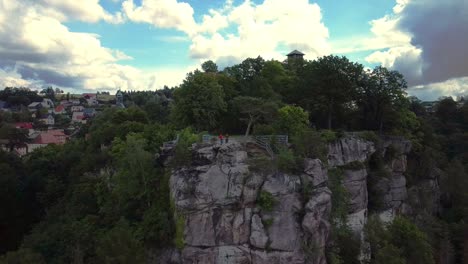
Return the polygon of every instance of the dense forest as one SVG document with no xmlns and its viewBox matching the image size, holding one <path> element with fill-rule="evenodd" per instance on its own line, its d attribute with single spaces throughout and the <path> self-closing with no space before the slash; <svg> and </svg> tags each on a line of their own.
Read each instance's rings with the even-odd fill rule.
<svg viewBox="0 0 468 264">
<path fill-rule="evenodd" d="M 297 156 L 320 155 L 301 148 L 306 140 L 331 141 L 350 131 L 364 131 L 374 140 L 382 135 L 402 136 L 410 140 L 413 146 L 408 158 L 408 185 L 417 185 L 420 179 L 436 171 L 443 175 L 439 179 L 442 192 L 438 214 L 431 213 L 431 203 L 411 215 L 403 216 L 387 226 L 371 218 L 366 228 L 372 251 L 371 263 L 385 264 L 402 263 L 468 263 L 468 103 L 448 97 L 439 99 L 431 109 L 416 98 L 407 96 L 405 78 L 399 73 L 382 67 L 366 70 L 363 65 L 350 61 L 346 57 L 326 56 L 312 61 L 291 60 L 286 63 L 250 57 L 241 63 L 221 70 L 211 61 L 204 62 L 199 70 L 189 73 L 180 86 L 160 91 L 124 92 L 125 108 L 107 107 L 83 127 L 78 134 L 63 146 L 49 145 L 20 158 L 8 152 L 0 151 L 0 256 L 0 263 L 143 263 L 156 258 L 160 249 L 178 246 L 178 221 L 174 217 L 174 207 L 170 199 L 168 181 L 173 168 L 184 165 L 190 155 L 188 148 L 204 134 L 256 135 L 287 134 L 292 140 L 292 150 L 283 154 L 286 168 Z M 330 263 L 358 263 L 357 256 L 352 251 L 352 240 L 336 232 L 334 247 L 330 249 Z M 38 99 L 35 93 L 12 94 L 2 90 L 0 99 L 20 107 Z M 159 162 L 163 143 L 179 137 L 174 160 L 170 165 Z M 2 125 L 12 117 L 0 111 L 0 121 Z"/>
</svg>

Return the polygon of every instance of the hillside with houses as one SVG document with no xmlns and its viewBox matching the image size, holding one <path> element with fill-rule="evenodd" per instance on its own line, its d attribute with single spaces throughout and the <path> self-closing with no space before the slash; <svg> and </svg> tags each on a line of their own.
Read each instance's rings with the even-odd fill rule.
<svg viewBox="0 0 468 264">
<path fill-rule="evenodd" d="M 81 128 L 96 116 L 100 112 L 107 108 L 117 107 L 118 108 L 124 108 L 123 101 L 123 95 L 120 91 L 114 96 L 97 93 L 85 93 L 78 95 L 51 95 L 46 92 L 40 93 L 24 88 L 6 88 L 0 92 L 0 148 L 6 151 L 14 153 L 19 156 L 23 156 L 36 150 L 51 144 L 60 145 L 64 144 L 80 132 Z"/>
</svg>

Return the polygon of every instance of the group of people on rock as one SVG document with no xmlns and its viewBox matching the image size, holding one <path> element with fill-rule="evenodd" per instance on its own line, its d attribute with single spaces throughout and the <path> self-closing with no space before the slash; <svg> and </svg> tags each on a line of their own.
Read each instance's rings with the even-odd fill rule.
<svg viewBox="0 0 468 264">
<path fill-rule="evenodd" d="M 229 141 L 229 134 L 223 135 L 221 132 L 218 137 L 220 141 L 220 144 L 223 144 L 223 142 L 228 143 Z"/>
</svg>

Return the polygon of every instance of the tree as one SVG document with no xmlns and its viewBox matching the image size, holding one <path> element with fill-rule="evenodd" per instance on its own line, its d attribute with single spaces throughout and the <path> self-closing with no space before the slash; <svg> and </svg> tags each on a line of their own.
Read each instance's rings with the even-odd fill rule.
<svg viewBox="0 0 468 264">
<path fill-rule="evenodd" d="M 259 56 L 260 57 L 254 58 L 248 58 L 244 60 L 241 64 L 235 65 L 231 67 L 227 67 L 224 69 L 224 73 L 234 78 L 240 82 L 249 81 L 253 80 L 257 76 L 259 76 L 265 64 L 265 60 Z"/>
<path fill-rule="evenodd" d="M 395 218 L 392 223 L 391 223 L 386 226 L 376 217 L 370 217 L 365 229 L 366 237 L 370 243 L 373 263 L 385 264 L 418 263 L 426 263 L 430 264 L 435 262 L 434 261 L 432 253 L 432 249 L 427 236 L 414 224 L 407 219 L 402 217 Z"/>
<path fill-rule="evenodd" d="M 301 102 L 305 109 L 315 113 L 316 116 L 326 116 L 326 128 L 332 129 L 332 121 L 335 115 L 343 112 L 352 106 L 353 98 L 356 92 L 358 81 L 362 76 L 363 68 L 361 64 L 351 62 L 345 57 L 340 57 L 331 55 L 319 58 L 318 60 L 307 63 L 301 71 L 302 83 L 300 87 L 302 97 Z"/>
<path fill-rule="evenodd" d="M 207 130 L 212 130 L 218 128 L 220 118 L 226 110 L 227 106 L 224 93 L 215 76 L 210 74 L 206 74 L 199 71 L 194 72 L 189 74 L 184 82 L 179 88 L 175 90 L 174 95 L 175 100 L 172 115 L 174 121 L 182 127 L 193 125 L 198 131 Z"/>
<path fill-rule="evenodd" d="M 0 264 L 27 264 L 31 263 L 40 264 L 44 264 L 46 263 L 41 255 L 29 249 L 22 249 L 13 252 L 9 252 L 3 256 L 0 256 Z"/>
<path fill-rule="evenodd" d="M 99 240 L 96 250 L 98 263 L 108 264 L 145 263 L 144 246 L 135 236 L 133 230 L 127 221 L 122 220 L 118 222 L 116 226 L 104 234 Z"/>
<path fill-rule="evenodd" d="M 276 123 L 277 130 L 281 133 L 286 133 L 292 135 L 301 131 L 308 127 L 309 123 L 309 114 L 300 107 L 288 105 L 283 107 L 278 110 L 278 117 Z"/>
<path fill-rule="evenodd" d="M 384 67 L 378 66 L 371 72 L 367 73 L 361 83 L 357 100 L 357 104 L 363 117 L 364 127 L 367 129 L 383 131 L 385 124 L 388 123 L 387 129 L 392 128 L 392 122 L 394 127 L 400 120 L 394 118 L 398 116 L 398 113 L 408 108 L 408 101 L 405 96 L 407 94 L 403 91 L 408 87 L 404 78 L 398 71 L 390 71 Z"/>
<path fill-rule="evenodd" d="M 401 252 L 402 252 L 401 256 L 405 258 L 408 263 L 425 263 L 429 264 L 434 263 L 431 246 L 427 237 L 415 224 L 411 223 L 408 219 L 402 217 L 398 217 L 389 225 L 388 230 L 391 236 L 390 241 L 394 246 L 400 248 Z"/>
<path fill-rule="evenodd" d="M 47 87 L 47 88 L 42 90 L 40 93 L 45 95 L 48 98 L 52 100 L 55 100 L 55 90 L 51 87 Z"/>
<path fill-rule="evenodd" d="M 15 147 L 21 146 L 23 144 L 28 141 L 27 131 L 22 129 L 18 129 L 11 126 L 5 124 L 5 125 L 0 126 L 0 139 L 6 139 L 8 140 L 7 147 L 11 153 L 13 151 Z"/>
<path fill-rule="evenodd" d="M 213 61 L 209 60 L 202 64 L 202 70 L 207 73 L 214 73 L 218 72 L 218 67 Z"/>
<path fill-rule="evenodd" d="M 142 204 L 145 209 L 151 207 L 153 192 L 152 184 L 156 175 L 153 164 L 153 155 L 144 149 L 148 144 L 141 134 L 128 134 L 125 142 L 117 138 L 113 143 L 112 151 L 112 155 L 115 159 L 118 170 L 114 180 L 115 187 L 114 191 L 124 212 L 128 210 L 132 201 L 136 200 Z"/>
<path fill-rule="evenodd" d="M 265 101 L 259 98 L 243 96 L 239 96 L 234 99 L 234 103 L 238 108 L 241 113 L 248 117 L 242 119 L 247 122 L 247 127 L 245 132 L 245 136 L 248 136 L 251 128 L 256 122 L 263 118 L 267 119 L 273 115 L 277 109 L 277 105 L 273 102 Z"/>
</svg>

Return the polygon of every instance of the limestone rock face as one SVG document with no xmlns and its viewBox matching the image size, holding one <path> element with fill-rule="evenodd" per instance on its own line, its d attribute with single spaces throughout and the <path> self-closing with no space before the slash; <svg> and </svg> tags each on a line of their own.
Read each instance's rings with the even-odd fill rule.
<svg viewBox="0 0 468 264">
<path fill-rule="evenodd" d="M 367 181 L 367 173 L 366 169 L 362 169 L 358 170 L 344 170 L 343 181 L 344 186 L 348 192 L 350 201 L 349 202 L 349 213 L 357 212 L 364 209 L 367 209 L 368 202 Z"/>
<path fill-rule="evenodd" d="M 362 162 L 366 161 L 373 152 L 375 152 L 375 148 L 374 143 L 365 140 L 357 137 L 345 137 L 338 140 L 328 145 L 328 165 L 331 167 L 341 166 L 347 164 L 351 162 L 358 161 Z"/>
<path fill-rule="evenodd" d="M 324 249 L 326 245 L 331 226 L 329 222 L 329 219 L 332 205 L 331 200 L 331 196 L 332 194 L 328 187 L 324 187 L 316 190 L 312 193 L 310 201 L 306 203 L 305 210 L 306 214 L 303 219 L 302 224 L 303 229 L 307 231 L 306 234 L 310 236 L 309 242 L 317 248 Z M 313 263 L 323 263 L 324 255 L 317 255 L 311 257 L 314 258 Z"/>
<path fill-rule="evenodd" d="M 328 178 L 327 173 L 325 167 L 320 159 L 305 159 L 304 162 L 304 174 L 302 174 L 302 179 L 304 184 L 310 184 L 314 187 L 325 184 L 326 183 Z"/>
<path fill-rule="evenodd" d="M 258 248 L 265 249 L 266 246 L 268 241 L 268 237 L 265 233 L 264 227 L 262 223 L 261 219 L 256 213 L 252 218 L 251 226 L 250 243 L 253 246 Z"/>
<path fill-rule="evenodd" d="M 333 194 L 328 187 L 328 168 L 341 168 L 343 175 L 342 183 L 349 195 L 347 226 L 362 239 L 361 261 L 369 260 L 369 246 L 364 237 L 364 227 L 367 222 L 368 210 L 368 169 L 356 167 L 352 162 L 366 162 L 376 150 L 374 143 L 355 136 L 348 136 L 328 145 L 328 162 L 327 166 L 318 159 L 304 159 L 303 170 L 297 175 L 270 170 L 263 172 L 250 168 L 249 161 L 253 155 L 252 150 L 234 140 L 224 145 L 215 144 L 193 145 L 192 165 L 172 171 L 170 179 L 171 196 L 175 205 L 177 214 L 184 216 L 184 247 L 181 251 L 173 250 L 163 254 L 165 263 L 237 263 L 270 264 L 282 263 L 295 264 L 326 264 L 325 249 L 329 240 L 331 229 L 330 218 Z M 411 142 L 394 137 L 385 139 L 383 146 L 387 149 L 391 144 L 397 150 L 395 156 L 387 163 L 388 177 L 382 177 L 372 184 L 373 191 L 381 195 L 383 206 L 380 216 L 385 221 L 391 221 L 396 214 L 410 210 L 407 197 L 411 197 L 415 204 L 422 204 L 421 187 L 427 193 L 438 191 L 438 176 L 430 177 L 417 189 L 408 190 L 405 175 L 407 168 L 406 154 L 411 150 Z M 271 199 L 272 208 L 266 208 L 259 201 L 261 192 L 266 192 Z M 262 151 L 258 150 L 253 154 L 261 155 Z M 433 198 L 440 197 L 437 193 Z"/>
<path fill-rule="evenodd" d="M 277 172 L 264 174 L 250 171 L 248 163 L 248 156 L 244 146 L 233 140 L 229 143 L 222 145 L 212 145 L 194 146 L 191 166 L 174 170 L 170 178 L 171 195 L 178 215 L 182 215 L 185 219 L 184 232 L 184 247 L 180 253 L 178 263 L 266 263 L 270 264 L 275 263 L 325 263 L 325 248 L 330 231 L 329 216 L 331 208 L 331 193 L 326 186 L 328 179 L 326 169 L 320 160 L 306 160 L 304 172 L 299 175 L 294 175 Z M 258 198 L 261 192 L 268 192 L 272 198 L 273 208 L 269 210 L 259 205 Z M 304 245 L 318 245 L 314 259 L 305 254 Z M 306 181 L 314 191 L 306 198 L 302 191 Z"/>
</svg>

